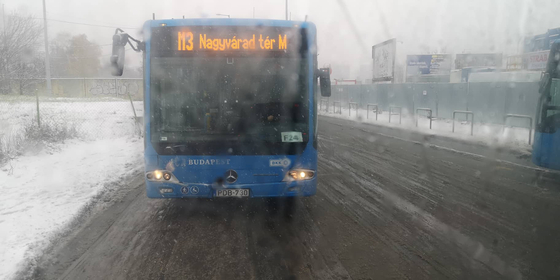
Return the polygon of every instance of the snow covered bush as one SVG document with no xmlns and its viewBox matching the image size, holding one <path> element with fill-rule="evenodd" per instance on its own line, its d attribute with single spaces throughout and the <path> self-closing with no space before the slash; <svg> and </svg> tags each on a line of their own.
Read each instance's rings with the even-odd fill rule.
<svg viewBox="0 0 560 280">
<path fill-rule="evenodd" d="M 12 131 L 7 135 L 1 135 L 0 140 L 0 167 L 8 161 L 15 158 L 20 155 L 27 152 L 35 153 L 37 152 L 46 146 L 52 148 L 54 144 L 64 143 L 65 140 L 73 139 L 79 137 L 79 133 L 74 124 L 55 122 L 49 122 L 41 123 L 40 128 L 35 120 L 31 120 L 23 125 L 23 127 L 18 131 Z"/>
<path fill-rule="evenodd" d="M 30 141 L 42 142 L 51 143 L 58 143 L 63 142 L 66 140 L 76 138 L 78 135 L 77 129 L 74 125 L 57 122 L 46 122 L 42 123 L 39 127 L 34 119 L 32 122 L 24 127 L 24 132 L 25 140 Z"/>
</svg>

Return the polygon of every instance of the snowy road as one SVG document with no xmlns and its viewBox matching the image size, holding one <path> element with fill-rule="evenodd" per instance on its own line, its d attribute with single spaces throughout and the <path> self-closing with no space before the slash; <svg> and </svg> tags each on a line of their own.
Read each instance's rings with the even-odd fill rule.
<svg viewBox="0 0 560 280">
<path fill-rule="evenodd" d="M 362 124 L 340 119 L 320 117 L 319 182 L 317 196 L 297 202 L 296 215 L 291 220 L 283 216 L 281 210 L 276 214 L 263 200 L 150 200 L 145 197 L 142 177 L 131 178 L 130 183 L 133 187 L 126 197 L 98 214 L 40 261 L 34 276 L 41 279 L 450 279 L 560 279 L 560 224 L 557 217 L 560 212 L 560 175 L 532 167 L 526 155 L 495 152 L 485 147 L 415 134 L 406 135 L 399 130 Z"/>
</svg>

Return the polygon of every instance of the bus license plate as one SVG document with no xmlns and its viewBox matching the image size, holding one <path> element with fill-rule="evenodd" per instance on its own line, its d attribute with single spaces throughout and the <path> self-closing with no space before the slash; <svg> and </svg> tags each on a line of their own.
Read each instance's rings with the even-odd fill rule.
<svg viewBox="0 0 560 280">
<path fill-rule="evenodd" d="M 216 190 L 216 197 L 248 197 L 250 192 L 249 189 L 226 189 L 222 190 Z"/>
</svg>

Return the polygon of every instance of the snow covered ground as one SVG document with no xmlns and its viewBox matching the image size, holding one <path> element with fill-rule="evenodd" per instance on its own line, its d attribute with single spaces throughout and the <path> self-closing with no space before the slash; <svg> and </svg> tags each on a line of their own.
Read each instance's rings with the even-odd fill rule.
<svg viewBox="0 0 560 280">
<path fill-rule="evenodd" d="M 64 230 L 78 213 L 100 194 L 119 187 L 126 176 L 139 171 L 143 168 L 142 152 L 143 144 L 137 133 L 130 101 L 97 99 L 50 99 L 40 103 L 41 122 L 55 122 L 60 125 L 73 126 L 78 132 L 78 138 L 50 145 L 48 149 L 26 149 L 0 167 L 0 247 L 0 279 L 11 279 L 25 262 L 31 260 L 47 247 L 56 233 Z M 20 98 L 0 99 L 0 137 L 5 149 L 12 139 L 22 136 L 23 128 L 36 118 L 36 104 L 33 99 Z M 142 102 L 135 102 L 137 114 L 142 115 Z"/>
<path fill-rule="evenodd" d="M 362 122 L 410 130 L 427 134 L 428 135 L 439 135 L 451 138 L 481 143 L 488 145 L 497 145 L 525 151 L 530 150 L 531 146 L 528 143 L 530 133 L 532 138 L 534 132 L 529 132 L 529 128 L 507 127 L 503 128 L 502 125 L 474 123 L 472 136 L 470 135 L 471 131 L 471 122 L 464 121 L 464 117 L 457 115 L 457 119 L 462 119 L 455 121 L 455 132 L 452 132 L 453 128 L 453 121 L 449 119 L 432 119 L 432 129 L 430 129 L 430 122 L 428 118 L 420 116 L 418 119 L 418 127 L 414 117 L 407 112 L 403 111 L 401 122 L 399 125 L 399 115 L 395 111 L 391 117 L 391 123 L 389 123 L 389 111 L 380 112 L 376 118 L 375 112 L 370 110 L 368 118 L 366 109 L 362 109 L 356 110 L 354 107 L 349 114 L 348 108 L 342 108 L 341 113 L 338 106 L 334 114 L 332 104 L 327 112 L 321 110 L 319 114 Z M 426 112 L 420 112 L 420 114 L 426 114 Z"/>
<path fill-rule="evenodd" d="M 76 127 L 78 133 L 82 139 L 103 139 L 124 136 L 133 134 L 135 129 L 134 125 L 134 115 L 130 101 L 116 98 L 78 98 L 74 99 L 64 98 L 41 98 L 39 105 L 39 112 L 42 123 L 54 123 Z M 24 97 L 15 99 L 4 97 L 0 99 L 0 138 L 13 138 L 22 132 L 23 126 L 30 123 L 37 118 L 37 105 L 34 98 Z M 142 116 L 143 112 L 143 105 L 141 101 L 134 101 L 135 110 L 138 117 Z"/>
</svg>

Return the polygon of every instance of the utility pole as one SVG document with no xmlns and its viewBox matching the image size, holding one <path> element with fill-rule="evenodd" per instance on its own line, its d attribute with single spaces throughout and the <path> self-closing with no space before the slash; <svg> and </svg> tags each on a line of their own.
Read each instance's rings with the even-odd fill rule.
<svg viewBox="0 0 560 280">
<path fill-rule="evenodd" d="M 255 7 L 253 7 L 253 18 L 255 18 Z"/>
<path fill-rule="evenodd" d="M 288 20 L 288 0 L 285 0 L 285 11 L 286 15 L 284 16 L 286 16 L 286 20 Z"/>
<path fill-rule="evenodd" d="M 44 34 L 45 56 L 45 61 L 46 79 L 47 93 L 48 95 L 52 95 L 51 75 L 50 74 L 50 60 L 49 56 L 48 39 L 47 24 L 46 5 L 45 0 L 43 0 L 43 8 L 44 30 Z"/>
<path fill-rule="evenodd" d="M 6 39 L 6 30 L 5 11 L 5 6 L 6 5 L 2 4 L 2 11 L 3 29 L 3 41 L 7 40 Z M 2 62 L 3 62 L 4 66 L 4 70 L 0 78 L 5 79 L 3 78 L 7 78 L 8 72 L 8 67 L 7 58 L 4 58 Z"/>
</svg>

